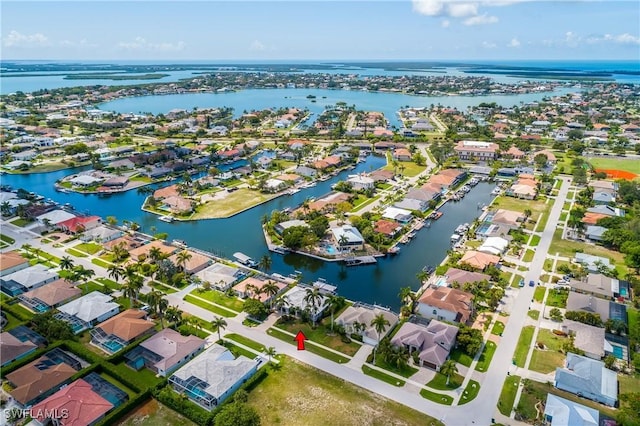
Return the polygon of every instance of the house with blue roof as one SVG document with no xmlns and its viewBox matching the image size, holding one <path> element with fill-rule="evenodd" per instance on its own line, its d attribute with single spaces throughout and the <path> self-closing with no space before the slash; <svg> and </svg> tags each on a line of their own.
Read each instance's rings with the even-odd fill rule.
<svg viewBox="0 0 640 426">
<path fill-rule="evenodd" d="M 565 368 L 557 368 L 555 376 L 555 387 L 572 393 L 578 396 L 593 400 L 609 406 L 616 406 L 618 399 L 617 395 L 618 391 L 618 383 L 617 376 L 615 372 L 606 368 L 603 362 L 569 352 L 567 355 Z"/>
</svg>

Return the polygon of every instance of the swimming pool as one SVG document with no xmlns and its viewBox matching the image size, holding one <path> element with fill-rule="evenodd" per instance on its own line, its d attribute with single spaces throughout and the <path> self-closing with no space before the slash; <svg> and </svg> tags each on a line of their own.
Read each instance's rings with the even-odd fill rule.
<svg viewBox="0 0 640 426">
<path fill-rule="evenodd" d="M 438 287 L 443 286 L 447 286 L 447 283 L 445 278 L 443 277 L 439 277 L 435 284 Z"/>
<path fill-rule="evenodd" d="M 624 359 L 624 348 L 620 346 L 613 344 L 612 345 L 613 351 L 613 355 L 618 359 Z"/>
<path fill-rule="evenodd" d="M 486 222 L 482 222 L 484 223 L 480 224 L 476 231 L 476 233 L 481 235 L 487 232 L 491 226 L 491 223 Z"/>
<path fill-rule="evenodd" d="M 325 249 L 328 254 L 336 254 L 337 252 L 336 248 L 332 245 L 327 245 Z"/>
</svg>

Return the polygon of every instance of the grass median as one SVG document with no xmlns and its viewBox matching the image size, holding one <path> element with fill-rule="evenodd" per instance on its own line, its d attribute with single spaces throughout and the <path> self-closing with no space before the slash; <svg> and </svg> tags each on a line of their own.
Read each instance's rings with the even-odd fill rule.
<svg viewBox="0 0 640 426">
<path fill-rule="evenodd" d="M 374 369 L 366 365 L 362 365 L 362 370 L 364 374 L 370 376 L 394 386 L 400 387 L 404 386 L 406 382 L 384 373 L 376 369 Z"/>
</svg>

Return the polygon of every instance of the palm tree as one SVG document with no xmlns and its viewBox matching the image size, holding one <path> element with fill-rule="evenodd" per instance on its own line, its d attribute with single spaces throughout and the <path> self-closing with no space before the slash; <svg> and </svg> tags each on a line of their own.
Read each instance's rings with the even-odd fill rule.
<svg viewBox="0 0 640 426">
<path fill-rule="evenodd" d="M 88 291 L 88 281 L 95 275 L 95 271 L 92 269 L 88 269 L 81 265 L 77 265 L 72 269 L 74 276 L 75 280 L 82 280 L 85 285 L 85 291 Z"/>
<path fill-rule="evenodd" d="M 30 244 L 24 244 L 23 243 L 22 248 L 26 253 L 28 256 L 30 253 L 33 248 Z"/>
<path fill-rule="evenodd" d="M 318 306 L 322 303 L 323 297 L 318 288 L 314 288 L 312 289 L 307 289 L 303 300 L 307 305 L 311 307 L 312 314 L 313 318 L 313 325 L 315 329 L 316 323 L 316 318 L 317 310 Z"/>
<path fill-rule="evenodd" d="M 32 251 L 35 256 L 38 263 L 40 262 L 40 255 L 42 251 L 40 248 L 36 247 L 32 249 Z"/>
<path fill-rule="evenodd" d="M 122 287 L 123 294 L 125 297 L 129 297 L 131 307 L 135 306 L 134 305 L 134 300 L 137 301 L 137 297 L 140 289 L 143 287 L 144 283 L 142 278 L 135 274 L 130 275 L 132 276 L 128 276 L 126 281 Z"/>
<path fill-rule="evenodd" d="M 63 256 L 60 261 L 60 269 L 65 270 L 70 270 L 74 268 L 74 261 L 68 256 Z"/>
<path fill-rule="evenodd" d="M 380 341 L 380 336 L 386 329 L 391 324 L 381 312 L 380 314 L 376 315 L 372 321 L 371 320 L 370 326 L 374 327 L 376 331 L 377 335 L 377 340 Z M 375 347 L 374 350 L 374 358 L 373 360 L 375 365 Z"/>
<path fill-rule="evenodd" d="M 164 328 L 163 320 L 165 313 L 169 307 L 168 303 L 169 303 L 167 299 L 165 298 L 160 298 L 160 299 L 157 304 L 157 308 L 158 316 L 160 320 L 160 324 L 162 329 Z"/>
<path fill-rule="evenodd" d="M 450 376 L 458 372 L 457 366 L 455 362 L 453 360 L 449 359 L 449 360 L 445 361 L 440 368 L 439 372 L 447 377 L 446 384 L 446 386 L 449 386 Z"/>
<path fill-rule="evenodd" d="M 160 301 L 164 295 L 165 294 L 157 290 L 154 290 L 147 294 L 147 296 L 146 301 L 150 308 L 153 314 L 157 314 L 157 309 Z"/>
<path fill-rule="evenodd" d="M 271 358 L 276 356 L 276 352 L 275 347 L 270 347 L 265 349 L 265 355 L 267 355 L 269 360 L 269 364 L 271 362 Z"/>
<path fill-rule="evenodd" d="M 398 296 L 403 304 L 407 304 L 410 299 L 412 292 L 411 288 L 407 286 L 408 287 L 403 287 L 401 288 L 399 294 L 398 292 Z"/>
<path fill-rule="evenodd" d="M 115 262 L 118 262 L 123 260 L 128 256 L 128 252 L 124 247 L 124 243 L 120 243 L 120 244 L 115 245 L 112 250 L 113 258 Z"/>
<path fill-rule="evenodd" d="M 270 256 L 269 255 L 265 255 L 263 256 L 262 256 L 258 264 L 259 268 L 266 272 L 267 271 L 271 268 L 272 264 L 272 260 Z"/>
<path fill-rule="evenodd" d="M 168 322 L 173 323 L 177 326 L 178 325 L 182 322 L 182 318 L 183 312 L 184 311 L 180 310 L 178 306 L 168 306 L 165 313 L 165 316 Z"/>
<path fill-rule="evenodd" d="M 344 297 L 336 295 L 328 295 L 326 299 L 327 308 L 328 308 L 331 314 L 331 330 L 333 333 L 334 325 L 334 315 L 335 311 L 344 305 L 345 299 Z"/>
<path fill-rule="evenodd" d="M 193 257 L 191 253 L 187 250 L 183 250 L 176 255 L 177 264 L 181 267 L 182 271 L 184 272 L 186 267 L 186 263 Z"/>
<path fill-rule="evenodd" d="M 153 247 L 149 250 L 148 255 L 149 257 L 152 261 L 154 263 L 158 262 L 163 256 L 162 251 L 157 247 Z"/>
<path fill-rule="evenodd" d="M 113 264 L 107 268 L 108 275 L 111 279 L 112 277 L 116 283 L 119 283 L 119 279 L 125 276 L 125 269 L 118 265 L 114 264 Z"/>
<path fill-rule="evenodd" d="M 338 240 L 339 248 L 342 251 L 344 247 L 342 246 L 346 246 L 349 241 L 349 240 L 344 234 L 340 236 Z"/>
<path fill-rule="evenodd" d="M 273 307 L 273 299 L 275 295 L 279 292 L 280 288 L 273 281 L 269 280 L 264 284 L 260 290 L 263 294 L 267 295 L 269 299 L 270 309 L 274 308 Z"/>
<path fill-rule="evenodd" d="M 214 317 L 214 318 L 211 322 L 212 327 L 216 328 L 217 330 L 219 340 L 221 340 L 221 329 L 226 329 L 227 323 L 225 319 L 221 317 Z"/>
<path fill-rule="evenodd" d="M 352 326 L 356 334 L 361 334 L 366 328 L 366 324 L 358 321 L 355 321 Z"/>
<path fill-rule="evenodd" d="M 4 201 L 0 206 L 0 211 L 2 215 L 3 216 L 7 216 L 9 215 L 11 211 L 11 207 L 8 201 Z"/>
</svg>

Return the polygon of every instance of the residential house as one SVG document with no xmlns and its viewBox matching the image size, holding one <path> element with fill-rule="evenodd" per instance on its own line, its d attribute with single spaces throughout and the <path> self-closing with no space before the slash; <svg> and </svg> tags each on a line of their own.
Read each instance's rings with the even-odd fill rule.
<svg viewBox="0 0 640 426">
<path fill-rule="evenodd" d="M 524 158 L 525 154 L 526 153 L 519 149 L 515 146 L 511 146 L 504 154 L 505 157 L 512 158 L 518 160 Z"/>
<path fill-rule="evenodd" d="M 305 221 L 297 219 L 292 219 L 294 220 L 290 220 L 278 223 L 274 228 L 275 230 L 278 234 L 282 234 L 286 229 L 293 227 L 309 227 L 309 226 Z"/>
<path fill-rule="evenodd" d="M 587 357 L 598 360 L 602 359 L 606 353 L 612 353 L 613 349 L 611 345 L 605 339 L 605 328 L 597 327 L 575 321 L 565 319 L 560 326 L 560 330 L 568 335 L 573 336 L 574 340 L 573 344 L 578 349 L 584 352 Z"/>
<path fill-rule="evenodd" d="M 75 234 L 76 233 L 81 233 L 87 230 L 90 230 L 97 227 L 101 224 L 102 219 L 98 216 L 78 216 L 73 218 L 57 223 L 57 227 L 64 232 Z"/>
<path fill-rule="evenodd" d="M 432 191 L 422 188 L 411 188 L 405 196 L 405 199 L 413 199 L 423 201 L 428 203 L 432 202 L 436 202 L 440 199 L 442 195 L 440 191 Z"/>
<path fill-rule="evenodd" d="M 74 356 L 64 351 L 59 348 L 55 348 L 41 357 L 22 367 L 6 375 L 7 381 L 14 387 L 10 394 L 19 404 L 26 407 L 31 405 L 41 400 L 54 392 L 62 385 L 68 382 L 82 367 L 81 362 Z"/>
<path fill-rule="evenodd" d="M 170 376 L 169 383 L 177 393 L 184 394 L 193 402 L 207 410 L 212 410 L 230 396 L 257 371 L 258 364 L 257 360 L 252 360 L 242 355 L 236 358 L 228 349 L 218 344 L 213 344 Z"/>
<path fill-rule="evenodd" d="M 393 152 L 393 158 L 398 161 L 411 161 L 411 154 L 409 150 L 405 148 L 396 148 Z"/>
<path fill-rule="evenodd" d="M 544 407 L 544 418 L 545 424 L 552 426 L 600 426 L 599 411 L 575 402 L 562 398 L 551 393 L 548 393 Z"/>
<path fill-rule="evenodd" d="M 215 262 L 211 265 L 200 271 L 195 274 L 202 282 L 209 282 L 215 288 L 221 291 L 225 291 L 232 287 L 232 285 L 240 279 L 243 275 L 239 269 L 225 264 Z"/>
<path fill-rule="evenodd" d="M 38 346 L 29 340 L 23 341 L 19 339 L 9 332 L 4 332 L 0 334 L 0 366 L 4 366 L 24 357 L 37 350 Z"/>
<path fill-rule="evenodd" d="M 364 238 L 357 228 L 350 225 L 343 225 L 338 227 L 331 227 L 329 230 L 332 236 L 334 242 L 341 251 L 348 250 L 348 251 L 357 250 L 364 250 L 365 241 Z"/>
<path fill-rule="evenodd" d="M 571 280 L 570 284 L 573 290 L 578 292 L 583 293 L 601 296 L 607 299 L 618 298 L 629 299 L 629 283 L 625 281 L 610 277 L 597 273 L 589 273 L 585 280 Z"/>
<path fill-rule="evenodd" d="M 64 279 L 60 279 L 22 294 L 18 296 L 20 303 L 32 311 L 38 313 L 46 312 L 63 304 L 81 295 L 82 293 L 81 289 Z"/>
<path fill-rule="evenodd" d="M 490 142 L 478 141 L 463 140 L 458 142 L 454 149 L 461 160 L 477 160 L 482 161 L 493 160 L 497 158 L 499 148 L 498 144 Z"/>
<path fill-rule="evenodd" d="M 615 216 L 618 217 L 624 217 L 626 212 L 622 209 L 614 207 L 607 205 L 598 205 L 593 207 L 587 208 L 586 212 L 589 213 L 599 214 L 611 217 Z"/>
<path fill-rule="evenodd" d="M 374 346 L 378 344 L 383 337 L 391 331 L 398 322 L 398 316 L 389 310 L 379 307 L 357 303 L 344 310 L 340 316 L 335 320 L 336 324 L 342 325 L 348 334 L 356 334 L 361 336 L 363 343 Z M 370 325 L 377 315 L 382 315 L 390 324 L 380 336 L 374 326 Z M 363 325 L 362 330 L 357 324 Z"/>
<path fill-rule="evenodd" d="M 584 253 L 576 252 L 573 261 L 584 266 L 591 272 L 596 272 L 599 270 L 598 266 L 603 266 L 609 268 L 612 266 L 608 258 L 588 254 Z"/>
<path fill-rule="evenodd" d="M 121 350 L 134 340 L 139 337 L 154 331 L 155 323 L 147 319 L 147 311 L 136 309 L 128 309 L 97 325 L 91 332 L 91 344 L 101 349 L 111 355 Z"/>
<path fill-rule="evenodd" d="M 502 255 L 505 251 L 509 244 L 509 241 L 501 237 L 489 237 L 484 240 L 481 246 L 477 249 L 479 252 L 492 254 L 493 255 Z"/>
<path fill-rule="evenodd" d="M 313 178 L 317 175 L 317 173 L 315 169 L 305 166 L 298 166 L 294 171 L 294 173 L 301 176 Z"/>
<path fill-rule="evenodd" d="M 547 158 L 547 163 L 554 164 L 556 163 L 557 159 L 555 155 L 552 151 L 548 150 L 541 150 L 531 154 L 531 159 L 534 160 L 536 156 L 541 155 L 545 155 Z"/>
<path fill-rule="evenodd" d="M 450 286 L 455 283 L 462 285 L 470 283 L 486 281 L 490 281 L 491 277 L 489 275 L 481 273 L 468 271 L 456 268 L 450 267 L 446 272 L 444 276 L 444 281 L 441 285 L 446 285 Z"/>
<path fill-rule="evenodd" d="M 581 311 L 588 312 L 599 315 L 599 316 L 603 323 L 610 319 L 619 320 L 626 324 L 627 324 L 627 319 L 626 306 L 623 304 L 614 302 L 589 295 L 579 293 L 572 291 L 567 298 L 566 311 Z"/>
<path fill-rule="evenodd" d="M 607 192 L 611 194 L 616 195 L 619 188 L 619 184 L 613 181 L 599 180 L 593 180 L 588 183 L 588 186 L 594 190 L 594 192 Z"/>
<path fill-rule="evenodd" d="M 121 237 L 124 233 L 120 230 L 102 224 L 95 227 L 84 232 L 80 239 L 85 242 L 94 241 L 98 243 L 104 243 L 115 240 L 117 238 Z"/>
<path fill-rule="evenodd" d="M 37 288 L 54 281 L 59 278 L 58 273 L 53 271 L 41 264 L 36 264 L 36 265 L 11 273 L 0 278 L 0 289 L 4 292 L 11 296 L 16 296 L 23 293 Z"/>
<path fill-rule="evenodd" d="M 129 251 L 130 256 L 131 260 L 135 261 L 139 260 L 141 256 L 149 257 L 149 253 L 152 249 L 157 248 L 164 256 L 168 256 L 174 253 L 177 249 L 177 248 L 163 241 L 159 240 L 155 240 L 148 243 L 133 249 Z"/>
<path fill-rule="evenodd" d="M 405 209 L 394 207 L 388 207 L 383 211 L 382 218 L 393 220 L 405 224 L 411 221 L 413 215 L 411 211 Z"/>
<path fill-rule="evenodd" d="M 373 178 L 363 175 L 357 174 L 359 175 L 350 175 L 347 180 L 347 183 L 351 184 L 352 188 L 357 191 L 358 190 L 364 190 L 373 189 L 375 185 L 375 182 Z"/>
<path fill-rule="evenodd" d="M 614 203 L 615 203 L 616 199 L 615 195 L 609 192 L 601 191 L 593 192 L 592 199 L 595 205 L 608 205 Z"/>
<path fill-rule="evenodd" d="M 96 424 L 110 411 L 115 407 L 113 403 L 106 399 L 100 394 L 101 389 L 104 395 L 114 395 L 114 388 L 124 394 L 124 400 L 128 395 L 102 378 L 96 373 L 90 373 L 90 375 L 76 381 L 60 390 L 43 401 L 32 407 L 34 421 L 40 425 L 48 425 L 52 420 L 48 417 L 52 414 L 65 412 L 65 418 L 54 420 L 61 426 L 92 426 Z M 95 386 L 87 382 L 87 378 L 100 383 L 100 386 Z M 104 388 L 109 388 L 108 393 Z"/>
<path fill-rule="evenodd" d="M 481 270 L 485 270 L 489 266 L 494 266 L 498 264 L 500 260 L 500 257 L 496 255 L 484 253 L 476 251 L 471 250 L 464 253 L 463 257 L 458 261 L 461 263 L 465 263 L 477 269 Z"/>
<path fill-rule="evenodd" d="M 405 210 L 412 211 L 410 212 L 417 211 L 424 212 L 428 210 L 430 206 L 429 202 L 405 197 L 400 202 L 394 203 L 394 207 Z"/>
<path fill-rule="evenodd" d="M 383 219 L 379 219 L 374 225 L 374 231 L 389 237 L 393 237 L 403 228 L 397 222 Z"/>
<path fill-rule="evenodd" d="M 57 308 L 59 312 L 55 317 L 70 323 L 75 333 L 79 333 L 117 314 L 119 311 L 120 306 L 115 302 L 111 296 L 101 293 L 96 290 Z"/>
<path fill-rule="evenodd" d="M 76 217 L 77 216 L 73 214 L 60 209 L 56 209 L 40 215 L 35 218 L 40 223 L 45 225 L 49 224 L 50 225 L 57 225 L 57 224 Z"/>
<path fill-rule="evenodd" d="M 555 376 L 555 387 L 588 399 L 596 401 L 609 406 L 616 406 L 618 398 L 617 396 L 618 386 L 617 376 L 615 372 L 606 368 L 603 362 L 572 353 L 567 353 L 565 368 L 557 368 Z"/>
<path fill-rule="evenodd" d="M 143 342 L 125 355 L 127 365 L 135 370 L 139 370 L 144 367 L 149 369 L 160 376 L 165 377 L 193 358 L 204 349 L 206 341 L 196 336 L 190 335 L 184 336 L 172 329 L 165 328 L 159 332 Z"/>
<path fill-rule="evenodd" d="M 435 320 L 431 320 L 427 326 L 420 324 L 409 322 L 404 323 L 391 340 L 391 345 L 407 348 L 410 353 L 417 351 L 420 365 L 438 371 L 442 365 L 448 358 L 451 350 L 455 344 L 458 331 L 458 327 Z"/>
<path fill-rule="evenodd" d="M 0 253 L 0 277 L 6 276 L 27 268 L 30 266 L 29 260 L 22 257 L 20 253 L 16 251 L 9 251 L 11 252 Z"/>
<path fill-rule="evenodd" d="M 473 304 L 473 295 L 463 291 L 447 287 L 428 287 L 418 301 L 418 313 L 424 317 L 454 322 L 465 323 L 472 317 L 474 309 Z"/>
<path fill-rule="evenodd" d="M 315 306 L 310 305 L 308 301 L 305 299 L 307 295 L 313 288 L 308 286 L 297 285 L 286 292 L 281 298 L 284 302 L 280 308 L 282 313 L 288 315 L 299 315 L 300 312 L 307 310 L 312 321 L 318 321 L 322 316 L 324 311 L 327 307 L 327 298 L 325 292 L 321 291 L 320 300 L 316 302 Z"/>
<path fill-rule="evenodd" d="M 488 212 L 483 220 L 494 224 L 498 224 L 506 226 L 512 229 L 516 229 L 522 226 L 527 217 L 522 213 L 514 211 L 503 209 L 499 209 L 494 212 Z"/>
<path fill-rule="evenodd" d="M 235 285 L 233 288 L 238 296 L 239 297 L 245 299 L 250 297 L 258 300 L 263 303 L 269 303 L 277 297 L 281 292 L 285 290 L 287 286 L 285 283 L 275 280 L 261 279 L 254 277 L 248 277 L 248 278 Z M 269 282 L 275 285 L 278 289 L 277 293 L 274 295 L 267 294 L 262 291 L 263 287 Z"/>
<path fill-rule="evenodd" d="M 593 225 L 587 225 L 584 233 L 586 238 L 592 241 L 602 241 L 604 233 L 607 231 L 607 228 L 601 226 Z"/>
<path fill-rule="evenodd" d="M 181 268 L 184 267 L 184 272 L 188 274 L 194 274 L 213 264 L 213 260 L 209 257 L 197 252 L 191 250 L 187 250 L 187 252 L 190 256 L 183 265 L 179 262 L 179 258 L 178 256 L 180 252 L 178 252 L 170 256 L 168 259 Z"/>
</svg>

